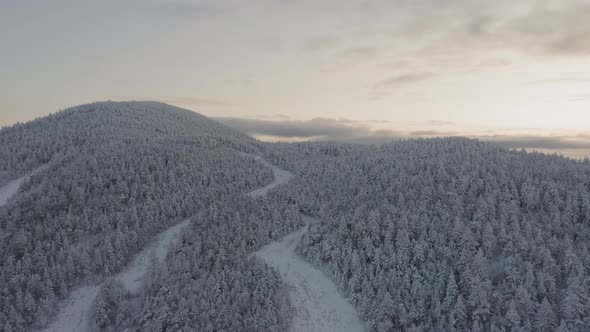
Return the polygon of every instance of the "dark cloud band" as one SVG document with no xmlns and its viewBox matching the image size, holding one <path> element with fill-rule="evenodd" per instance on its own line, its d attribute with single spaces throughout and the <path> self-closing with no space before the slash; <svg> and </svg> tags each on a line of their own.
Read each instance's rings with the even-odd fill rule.
<svg viewBox="0 0 590 332">
<path fill-rule="evenodd" d="M 590 157 L 590 135 L 564 136 L 520 135 L 476 135 L 453 131 L 422 130 L 418 131 L 373 130 L 367 123 L 348 120 L 343 120 L 320 118 L 304 121 L 284 120 L 280 121 L 261 120 L 225 117 L 215 119 L 222 123 L 254 136 L 269 136 L 280 140 L 289 141 L 295 138 L 323 141 L 330 141 L 365 144 L 378 144 L 395 140 L 411 138 L 432 137 L 465 136 L 491 142 L 505 148 L 522 148 L 534 150 L 561 151 L 565 152 L 574 150 L 574 154 Z M 437 124 L 441 127 L 452 125 L 452 122 L 436 121 L 430 121 L 429 124 Z"/>
</svg>

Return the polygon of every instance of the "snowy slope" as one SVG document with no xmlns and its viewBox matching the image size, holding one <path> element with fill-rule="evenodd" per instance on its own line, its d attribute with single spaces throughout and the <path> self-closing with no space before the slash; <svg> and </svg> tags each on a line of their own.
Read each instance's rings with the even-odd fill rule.
<svg viewBox="0 0 590 332">
<path fill-rule="evenodd" d="M 316 221 L 312 218 L 304 216 L 306 226 L 284 237 L 281 241 L 271 243 L 254 254 L 259 257 L 267 264 L 278 270 L 284 283 L 290 287 L 289 297 L 292 305 L 296 310 L 291 328 L 292 332 L 332 331 L 336 332 L 363 331 L 364 328 L 354 307 L 341 296 L 333 282 L 295 253 L 295 249 L 301 238 L 307 231 L 309 223 Z M 286 183 L 293 178 L 293 174 L 270 164 L 258 156 L 249 155 L 273 170 L 275 180 L 267 186 L 250 192 L 250 196 L 257 197 L 266 195 L 269 190 Z"/>
<path fill-rule="evenodd" d="M 95 299 L 100 289 L 100 285 L 96 285 L 92 286 L 83 286 L 73 291 L 65 302 L 64 305 L 56 319 L 45 331 L 57 332 L 62 331 L 66 332 L 71 331 L 79 331 L 81 332 L 90 330 L 89 323 L 92 319 L 92 310 Z"/>
<path fill-rule="evenodd" d="M 269 163 L 265 160 L 258 156 L 250 154 L 242 153 L 242 155 L 251 157 L 255 159 L 273 171 L 274 181 L 264 187 L 251 191 L 248 195 L 253 197 L 257 197 L 264 196 L 272 189 L 278 186 L 286 183 L 293 178 L 293 174 L 285 170 L 279 168 Z"/>
<path fill-rule="evenodd" d="M 47 167 L 47 164 L 36 169 L 31 173 L 22 177 L 12 181 L 1 187 L 0 188 L 0 207 L 6 204 L 9 198 L 15 195 L 18 191 L 23 182 L 32 176 L 40 172 Z"/>
<path fill-rule="evenodd" d="M 165 231 L 159 234 L 155 241 L 149 245 L 136 255 L 130 264 L 120 273 L 114 277 L 120 280 L 125 288 L 127 290 L 133 294 L 137 293 L 142 288 L 144 279 L 149 269 L 151 258 L 154 255 L 159 262 L 163 261 L 171 244 L 178 236 L 182 229 L 189 224 L 190 219 L 187 219 L 169 228 Z M 64 306 L 54 322 L 44 331 L 61 332 L 65 332 L 69 331 L 78 332 L 90 331 L 93 314 L 94 301 L 100 289 L 100 285 L 93 286 L 84 286 L 75 290 L 65 302 Z"/>
<path fill-rule="evenodd" d="M 116 276 L 122 283 L 126 290 L 133 294 L 137 293 L 143 286 L 144 277 L 145 277 L 149 269 L 152 256 L 155 256 L 159 262 L 163 262 L 172 242 L 176 240 L 181 231 L 190 223 L 190 218 L 171 227 L 159 235 L 155 242 L 151 244 L 146 248 L 136 255 L 132 262 L 120 273 Z"/>
<path fill-rule="evenodd" d="M 341 332 L 352 331 L 363 331 L 364 328 L 353 306 L 340 295 L 335 285 L 318 270 L 298 256 L 294 251 L 301 238 L 307 231 L 307 225 L 299 230 L 286 236 L 279 242 L 273 243 L 263 248 L 256 253 L 265 263 L 277 269 L 283 280 L 290 288 L 289 298 L 296 311 L 291 329 L 295 332 L 302 331 L 337 331 Z M 305 217 L 307 223 L 313 222 L 313 218 Z"/>
<path fill-rule="evenodd" d="M 1 187 L 0 188 L 0 206 L 2 206 L 6 204 L 9 198 L 16 194 L 21 185 L 25 180 L 28 176 L 25 176 L 18 179 L 12 181 Z"/>
</svg>

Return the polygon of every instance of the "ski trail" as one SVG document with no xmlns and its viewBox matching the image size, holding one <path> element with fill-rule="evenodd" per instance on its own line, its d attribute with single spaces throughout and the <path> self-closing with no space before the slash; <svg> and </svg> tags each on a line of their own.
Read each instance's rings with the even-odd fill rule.
<svg viewBox="0 0 590 332">
<path fill-rule="evenodd" d="M 81 286 L 73 291 L 64 304 L 56 319 L 43 331 L 50 332 L 83 332 L 92 330 L 93 309 L 95 300 L 101 285 Z M 151 257 L 155 255 L 159 262 L 163 261 L 172 242 L 176 239 L 183 228 L 191 221 L 188 219 L 171 227 L 159 235 L 155 241 L 147 246 L 133 258 L 131 262 L 118 274 L 114 278 L 120 280 L 126 290 L 133 294 L 137 293 L 142 289 L 144 280 L 151 262 Z M 274 180 L 268 186 L 251 191 L 248 195 L 255 197 L 266 195 L 269 190 L 289 181 L 294 176 L 290 173 L 268 163 L 260 157 L 244 153 L 239 154 L 252 157 L 273 170 Z M 14 181 L 21 181 L 18 185 L 27 177 Z"/>
<path fill-rule="evenodd" d="M 307 331 L 327 331 L 342 332 L 363 331 L 364 328 L 354 307 L 340 295 L 334 283 L 319 271 L 296 254 L 295 249 L 301 238 L 308 230 L 309 223 L 314 222 L 312 218 L 305 216 L 306 226 L 284 237 L 281 241 L 272 243 L 264 247 L 256 253 L 264 262 L 278 270 L 284 283 L 288 285 L 290 289 L 289 295 L 290 301 L 296 310 L 291 328 L 292 332 Z"/>
<path fill-rule="evenodd" d="M 172 242 L 177 239 L 180 233 L 189 223 L 191 219 L 187 219 L 169 228 L 164 232 L 159 234 L 156 241 L 137 254 L 131 263 L 121 272 L 114 277 L 121 281 L 125 289 L 135 295 L 143 286 L 143 282 L 150 266 L 151 257 L 155 256 L 158 262 L 163 262 Z"/>
<path fill-rule="evenodd" d="M 305 261 L 295 253 L 295 249 L 300 241 L 302 236 L 307 233 L 309 224 L 317 221 L 309 216 L 303 216 L 306 226 L 284 237 L 281 241 L 272 243 L 264 247 L 254 254 L 260 258 L 268 265 L 278 270 L 284 283 L 289 286 L 289 299 L 295 310 L 294 317 L 291 328 L 291 332 L 311 332 L 315 331 L 330 332 L 343 332 L 364 331 L 364 327 L 354 307 L 340 295 L 334 283 L 321 272 Z M 243 154 L 253 157 L 272 169 L 275 179 L 272 183 L 262 188 L 253 191 L 248 194 L 254 197 L 265 196 L 269 190 L 286 183 L 293 178 L 293 174 L 270 164 L 258 156 Z"/>
<path fill-rule="evenodd" d="M 65 306 L 61 310 L 55 321 L 47 328 L 42 331 L 88 331 L 90 328 L 90 322 L 92 318 L 92 313 L 91 313 L 94 301 L 100 289 L 100 285 L 96 285 L 92 286 L 82 286 L 73 291 L 65 302 Z"/>
<path fill-rule="evenodd" d="M 22 184 L 28 176 L 25 176 L 18 179 L 12 181 L 8 183 L 0 188 L 0 206 L 2 206 L 6 204 L 9 198 L 15 195 Z"/>
<path fill-rule="evenodd" d="M 11 181 L 6 184 L 0 188 L 0 206 L 5 205 L 11 197 L 15 195 L 18 191 L 23 182 L 24 182 L 32 176 L 40 172 L 49 166 L 47 164 L 41 166 L 34 170 L 29 174 L 17 179 Z"/>
<path fill-rule="evenodd" d="M 144 279 L 148 271 L 151 264 L 151 257 L 154 256 L 159 262 L 163 261 L 173 241 L 178 238 L 181 231 L 190 223 L 190 218 L 183 221 L 169 228 L 157 236 L 156 240 L 139 252 L 123 271 L 113 277 L 119 280 L 123 284 L 124 288 L 132 294 L 137 294 L 142 288 L 144 284 Z M 92 330 L 92 323 L 94 302 L 100 288 L 100 285 L 80 287 L 71 293 L 57 317 L 55 321 L 47 328 L 42 331 L 48 332 L 83 332 Z"/>
<path fill-rule="evenodd" d="M 240 155 L 251 157 L 261 163 L 265 166 L 269 168 L 273 171 L 274 180 L 269 184 L 264 187 L 254 190 L 248 193 L 249 196 L 254 197 L 259 197 L 264 196 L 272 189 L 278 186 L 286 183 L 292 179 L 293 175 L 291 172 L 281 169 L 276 166 L 269 163 L 265 160 L 259 156 L 241 152 Z"/>
</svg>

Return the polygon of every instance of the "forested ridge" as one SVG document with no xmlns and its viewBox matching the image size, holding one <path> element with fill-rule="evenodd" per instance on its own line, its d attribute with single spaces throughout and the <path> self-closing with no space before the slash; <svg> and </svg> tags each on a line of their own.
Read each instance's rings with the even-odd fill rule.
<svg viewBox="0 0 590 332">
<path fill-rule="evenodd" d="M 103 102 L 79 106 L 26 123 L 0 129 L 0 186 L 46 165 L 22 184 L 18 193 L 0 208 L 0 331 L 24 331 L 46 327 L 71 291 L 84 284 L 102 285 L 93 306 L 91 330 L 114 331 L 284 331 L 290 328 L 294 312 L 279 274 L 254 256 L 255 251 L 302 227 L 302 213 L 317 218 L 297 247 L 297 253 L 331 279 L 356 308 L 368 331 L 590 331 L 590 160 L 578 161 L 552 155 L 505 150 L 484 142 L 460 138 L 402 140 L 378 146 L 329 143 L 262 143 L 198 114 L 156 102 Z M 153 262 L 143 293 L 129 294 L 114 276 L 161 232 L 183 220 L 191 220 L 162 263 Z M 246 194 L 273 182 L 273 172 L 246 152 L 295 174 L 288 184 L 278 186 L 259 198 Z"/>
<path fill-rule="evenodd" d="M 534 153 L 512 152 L 473 140 L 450 138 L 395 142 L 378 147 L 343 146 L 329 144 L 297 145 L 275 149 L 270 158 L 295 172 L 297 176 L 286 190 L 302 208 L 315 214 L 323 222 L 313 225 L 299 247 L 299 252 L 330 276 L 355 305 L 366 322 L 367 330 L 375 331 L 590 331 L 589 273 L 590 209 L 590 163 Z"/>
</svg>

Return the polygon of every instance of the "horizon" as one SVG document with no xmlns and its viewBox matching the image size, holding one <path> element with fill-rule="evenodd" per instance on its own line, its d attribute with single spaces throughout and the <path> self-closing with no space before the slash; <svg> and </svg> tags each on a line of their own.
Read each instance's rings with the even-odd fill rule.
<svg viewBox="0 0 590 332">
<path fill-rule="evenodd" d="M 99 100 L 156 100 L 201 113 L 264 141 L 330 140 L 365 143 L 399 138 L 461 136 L 495 142 L 510 148 L 555 152 L 578 158 L 590 156 L 590 63 L 589 23 L 583 16 L 590 8 L 586 1 L 525 1 L 521 2 L 419 1 L 295 1 L 259 0 L 251 2 L 209 1 L 133 1 L 122 4 L 112 1 L 90 4 L 58 2 L 35 4 L 24 2 L 7 4 L 0 14 L 0 29 L 5 51 L 0 62 L 0 70 L 8 77 L 0 84 L 0 127 L 27 121 L 62 109 Z"/>
<path fill-rule="evenodd" d="M 449 138 L 455 137 L 479 140 L 510 150 L 524 150 L 530 153 L 556 154 L 565 157 L 582 160 L 590 158 L 590 150 L 586 150 L 584 146 L 575 146 L 576 142 L 564 142 L 558 135 L 551 138 L 541 136 L 529 135 L 514 136 L 506 135 L 490 135 L 486 136 L 450 134 L 446 135 L 438 135 L 425 131 L 405 132 L 397 131 L 373 131 L 366 127 L 345 126 L 338 128 L 338 122 L 331 128 L 331 119 L 316 118 L 309 121 L 286 123 L 274 120 L 255 120 L 256 126 L 247 123 L 253 120 L 227 117 L 207 117 L 215 121 L 246 134 L 260 141 L 268 143 L 289 143 L 312 142 L 342 143 L 366 145 L 378 145 L 410 139 Z M 177 107 L 183 110 L 206 116 L 198 112 L 179 106 L 155 100 L 106 100 L 87 103 L 64 108 L 35 118 L 24 122 L 18 122 L 0 127 L 0 130 L 19 124 L 23 124 L 65 111 L 92 104 L 109 103 L 126 103 L 130 102 L 145 103 L 150 103 L 154 102 L 169 106 Z M 325 127 L 317 127 L 313 122 L 326 123 Z M 284 133 L 282 137 L 271 134 L 278 132 Z M 351 121 L 340 120 L 350 125 Z M 572 144 L 575 148 L 567 148 Z M 270 135 L 263 134 L 270 131 Z M 299 135 L 292 133 L 304 133 Z"/>
</svg>

